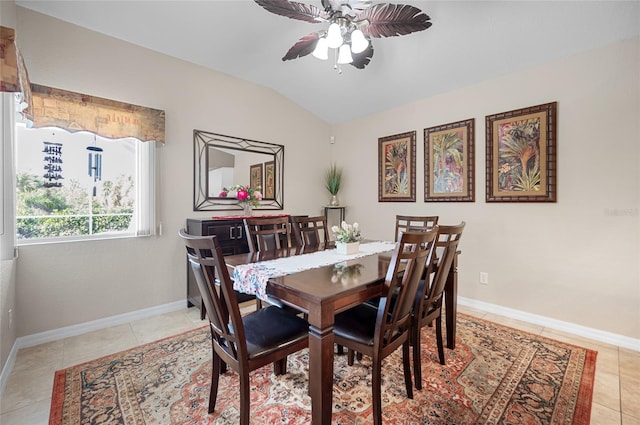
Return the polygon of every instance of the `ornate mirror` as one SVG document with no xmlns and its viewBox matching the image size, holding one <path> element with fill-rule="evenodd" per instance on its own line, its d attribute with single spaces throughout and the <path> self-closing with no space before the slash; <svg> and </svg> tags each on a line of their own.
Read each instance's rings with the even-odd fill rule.
<svg viewBox="0 0 640 425">
<path fill-rule="evenodd" d="M 194 211 L 243 210 L 236 198 L 225 196 L 224 189 L 236 185 L 260 185 L 263 198 L 259 205 L 256 209 L 270 210 L 283 209 L 283 174 L 284 146 L 270 143 L 212 133 L 194 129 Z"/>
</svg>

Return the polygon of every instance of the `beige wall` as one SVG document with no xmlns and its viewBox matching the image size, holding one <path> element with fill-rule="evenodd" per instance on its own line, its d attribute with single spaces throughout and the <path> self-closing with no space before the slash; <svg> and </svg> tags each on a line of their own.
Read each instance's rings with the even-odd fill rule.
<svg viewBox="0 0 640 425">
<path fill-rule="evenodd" d="M 271 90 L 131 45 L 25 9 L 17 8 L 21 46 L 32 82 L 165 110 L 166 114 L 166 145 L 159 150 L 159 220 L 163 223 L 164 235 L 155 237 L 23 246 L 19 247 L 17 298 L 18 336 L 24 336 L 181 300 L 186 298 L 184 250 L 176 234 L 188 217 L 209 217 L 215 213 L 193 212 L 193 128 L 285 145 L 285 213 L 319 213 L 327 198 L 322 185 L 323 170 L 329 162 L 329 125 Z M 303 156 L 317 159 L 311 163 L 295 161 Z"/>
<path fill-rule="evenodd" d="M 192 212 L 192 132 L 194 128 L 285 144 L 285 212 L 317 213 L 327 198 L 322 186 L 322 172 L 332 157 L 346 167 L 344 187 L 340 194 L 350 221 L 359 221 L 367 237 L 390 239 L 394 214 L 439 214 L 443 223 L 468 222 L 461 248 L 460 289 L 461 296 L 640 339 L 638 253 L 639 135 L 639 43 L 636 39 L 455 91 L 332 128 L 273 91 L 112 39 L 18 7 L 18 27 L 23 52 L 33 82 L 166 110 L 166 146 L 160 150 L 160 182 L 159 216 L 165 234 L 158 237 L 20 247 L 16 288 L 18 334 L 23 336 L 185 299 L 184 260 L 176 233 L 187 217 L 206 217 L 212 214 Z M 558 101 L 559 193 L 556 204 L 488 204 L 484 202 L 484 115 L 552 101 Z M 471 117 L 476 118 L 476 203 L 423 203 L 422 129 Z M 377 138 L 411 130 L 418 131 L 417 203 L 377 203 Z M 489 272 L 489 286 L 478 285 L 479 271 Z M 328 145 L 329 135 L 336 135 L 336 145 Z"/>
<path fill-rule="evenodd" d="M 640 338 L 639 222 L 640 82 L 640 44 L 638 38 L 623 42 L 403 106 L 396 109 L 347 123 L 334 129 L 337 153 L 341 164 L 347 167 L 341 199 L 349 206 L 348 218 L 359 222 L 366 236 L 392 238 L 394 214 L 439 215 L 443 225 L 465 220 L 467 224 L 461 243 L 459 294 L 464 297 L 634 338 Z M 553 101 L 558 101 L 558 203 L 485 203 L 485 115 Z M 468 118 L 475 118 L 476 156 L 475 165 L 476 203 L 424 203 L 423 129 Z M 413 130 L 417 130 L 417 203 L 377 203 L 377 138 Z M 480 271 L 489 272 L 489 285 L 479 285 Z M 425 79 L 418 84 L 429 84 L 428 73 Z"/>
</svg>

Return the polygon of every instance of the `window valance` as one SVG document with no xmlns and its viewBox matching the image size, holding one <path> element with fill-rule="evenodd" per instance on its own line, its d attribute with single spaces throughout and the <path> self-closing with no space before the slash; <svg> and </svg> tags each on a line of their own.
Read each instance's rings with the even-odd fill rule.
<svg viewBox="0 0 640 425">
<path fill-rule="evenodd" d="M 21 91 L 21 86 L 19 77 L 18 64 L 19 62 L 17 49 L 15 43 L 15 29 L 0 26 L 0 91 L 5 92 L 17 92 Z"/>
<path fill-rule="evenodd" d="M 33 106 L 32 115 L 33 127 L 55 126 L 71 131 L 88 131 L 107 138 L 115 138 L 134 137 L 143 141 L 165 142 L 165 111 L 68 91 L 36 84 L 31 84 L 32 101 Z"/>
<path fill-rule="evenodd" d="M 12 92 L 21 94 L 20 105 L 19 109 L 26 119 L 30 120 L 30 104 L 31 98 L 28 74 L 23 58 L 15 42 L 15 30 L 11 28 L 0 26 L 0 92 Z"/>
</svg>

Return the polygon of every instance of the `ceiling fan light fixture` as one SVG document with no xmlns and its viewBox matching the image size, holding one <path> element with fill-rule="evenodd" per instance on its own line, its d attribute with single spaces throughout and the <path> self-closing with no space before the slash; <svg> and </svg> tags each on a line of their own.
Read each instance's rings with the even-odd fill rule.
<svg viewBox="0 0 640 425">
<path fill-rule="evenodd" d="M 322 37 L 320 38 L 319 38 L 315 48 L 312 54 L 315 57 L 322 60 L 327 60 L 328 58 L 328 50 L 329 48 L 328 43 L 326 38 Z"/>
<path fill-rule="evenodd" d="M 298 0 L 253 0 L 260 6 L 269 12 L 292 19 L 313 23 L 326 23 L 328 29 L 313 32 L 302 37 L 292 46 L 281 59 L 285 61 L 300 58 L 310 54 L 325 61 L 331 53 L 335 70 L 341 71 L 340 64 L 349 64 L 358 69 L 364 69 L 370 62 L 374 53 L 371 39 L 405 35 L 428 29 L 432 26 L 431 18 L 415 6 L 406 4 L 378 3 L 371 0 L 320 0 L 321 8 L 310 4 L 302 3 Z"/>
<path fill-rule="evenodd" d="M 351 53 L 351 49 L 349 45 L 345 44 L 344 43 L 341 47 L 340 45 L 337 63 L 340 64 L 348 64 L 354 61 L 353 60 Z"/>
<path fill-rule="evenodd" d="M 340 26 L 334 22 L 329 26 L 327 34 L 327 39 L 326 37 L 328 47 L 335 48 L 340 47 L 343 43 L 343 39 Z"/>
<path fill-rule="evenodd" d="M 369 41 L 365 37 L 361 30 L 357 29 L 351 33 L 351 51 L 356 54 L 363 52 L 369 45 Z"/>
</svg>

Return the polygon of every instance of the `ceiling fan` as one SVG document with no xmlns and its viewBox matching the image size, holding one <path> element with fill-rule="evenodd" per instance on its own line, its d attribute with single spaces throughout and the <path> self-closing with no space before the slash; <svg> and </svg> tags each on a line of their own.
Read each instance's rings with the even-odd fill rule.
<svg viewBox="0 0 640 425">
<path fill-rule="evenodd" d="M 255 0 L 256 3 L 268 11 L 286 17 L 312 23 L 330 22 L 329 29 L 311 33 L 299 39 L 289 50 L 281 60 L 285 61 L 303 57 L 310 54 L 320 59 L 328 59 L 328 48 L 334 48 L 335 68 L 341 71 L 340 65 L 349 64 L 361 70 L 371 61 L 374 51 L 370 41 L 372 37 L 378 38 L 404 35 L 424 30 L 431 26 L 430 17 L 414 6 L 408 5 L 384 3 L 372 4 L 372 0 L 321 0 L 322 8 L 294 1 L 284 0 Z"/>
</svg>

